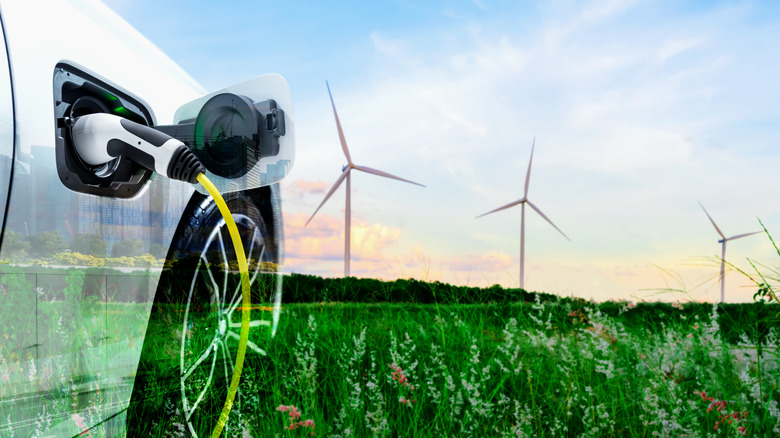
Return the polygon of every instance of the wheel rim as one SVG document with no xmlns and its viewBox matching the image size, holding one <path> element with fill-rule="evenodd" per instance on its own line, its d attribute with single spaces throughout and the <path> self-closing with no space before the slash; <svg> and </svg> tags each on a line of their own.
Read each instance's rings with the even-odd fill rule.
<svg viewBox="0 0 780 438">
<path fill-rule="evenodd" d="M 241 324 L 241 286 L 230 271 L 230 264 L 235 260 L 229 253 L 227 231 L 224 220 L 220 220 L 206 241 L 196 266 L 185 306 L 181 337 L 180 364 L 180 386 L 185 424 L 194 438 L 198 436 L 197 429 L 203 430 L 203 424 L 215 424 L 214 405 L 218 403 L 220 411 L 227 394 L 227 385 L 232 377 Z M 257 261 L 254 266 L 250 266 L 250 286 L 257 286 L 259 276 L 263 271 L 263 262 L 270 262 L 262 231 L 250 217 L 238 214 L 233 216 L 242 233 L 248 261 Z M 252 311 L 250 325 L 250 340 L 247 344 L 247 354 L 266 355 L 265 351 L 252 339 L 258 338 L 251 333 L 258 330 L 270 330 L 272 322 L 262 318 L 263 312 Z M 239 391 L 224 430 L 225 436 L 243 428 L 240 409 L 241 395 Z M 274 316 L 278 315 L 278 300 L 274 300 Z"/>
</svg>

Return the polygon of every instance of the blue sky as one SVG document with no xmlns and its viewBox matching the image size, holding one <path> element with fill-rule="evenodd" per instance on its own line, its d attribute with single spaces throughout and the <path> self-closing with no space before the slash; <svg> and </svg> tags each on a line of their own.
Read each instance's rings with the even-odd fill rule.
<svg viewBox="0 0 780 438">
<path fill-rule="evenodd" d="M 516 208 L 475 220 L 476 216 L 521 197 L 532 141 L 537 138 L 528 197 L 571 238 L 571 243 L 530 210 L 526 212 L 526 288 L 599 299 L 718 299 L 718 236 L 696 201 L 701 201 L 727 236 L 760 229 L 757 216 L 772 230 L 780 230 L 780 210 L 776 201 L 780 178 L 779 64 L 776 54 L 780 23 L 776 2 L 570 1 L 534 2 L 491 1 L 295 2 L 164 2 L 112 0 L 105 2 L 169 55 L 210 91 L 268 72 L 285 75 L 293 93 L 298 140 L 296 164 L 283 186 L 289 271 L 336 276 L 343 272 L 343 187 L 331 199 L 307 228 L 302 227 L 344 166 L 325 84 L 328 79 L 353 160 L 429 186 L 425 189 L 364 174 L 353 175 L 353 274 L 383 278 L 413 277 L 484 286 L 517 284 L 520 210 Z M 725 259 L 749 271 L 748 257 L 773 267 L 779 259 L 765 235 L 730 242 Z M 728 300 L 749 300 L 755 289 L 737 272 L 727 275 Z M 687 290 L 685 294 L 665 292 L 666 288 Z"/>
</svg>

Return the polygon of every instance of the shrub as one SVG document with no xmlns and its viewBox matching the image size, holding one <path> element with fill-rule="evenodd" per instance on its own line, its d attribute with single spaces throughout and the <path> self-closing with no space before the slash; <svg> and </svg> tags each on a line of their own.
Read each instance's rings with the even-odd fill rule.
<svg viewBox="0 0 780 438">
<path fill-rule="evenodd" d="M 111 253 L 112 257 L 134 257 L 140 255 L 143 247 L 143 241 L 136 239 L 130 239 L 126 240 L 121 240 L 113 243 Z"/>
<path fill-rule="evenodd" d="M 83 234 L 78 234 L 73 237 L 70 244 L 70 249 L 74 252 L 100 257 L 105 257 L 107 252 L 107 244 L 98 234 L 90 233 Z"/>
<path fill-rule="evenodd" d="M 54 254 L 62 252 L 66 250 L 68 246 L 63 237 L 58 231 L 43 231 L 35 234 L 29 237 L 29 241 L 30 247 L 29 251 L 32 256 L 39 257 L 49 257 Z"/>
</svg>

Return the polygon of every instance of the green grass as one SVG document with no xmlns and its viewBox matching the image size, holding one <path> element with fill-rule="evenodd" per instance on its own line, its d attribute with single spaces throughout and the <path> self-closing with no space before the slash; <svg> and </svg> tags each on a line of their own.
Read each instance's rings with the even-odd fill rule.
<svg viewBox="0 0 780 438">
<path fill-rule="evenodd" d="M 739 427 L 749 436 L 777 436 L 780 432 L 780 305 L 774 304 L 711 305 L 690 303 L 680 306 L 658 303 L 594 303 L 573 299 L 521 302 L 463 304 L 463 292 L 456 292 L 445 303 L 284 303 L 278 332 L 269 340 L 266 328 L 254 328 L 250 338 L 267 350 L 269 356 L 247 355 L 238 401 L 230 417 L 260 436 L 391 437 L 491 436 L 584 437 L 638 436 L 743 436 Z M 125 394 L 104 386 L 106 375 L 133 364 L 132 352 L 140 353 L 147 305 L 107 302 L 81 296 L 84 277 L 74 273 L 53 299 L 41 291 L 37 322 L 14 310 L 23 305 L 11 291 L 33 288 L 25 276 L 5 276 L 0 290 L 5 339 L 0 346 L 0 376 L 10 376 L 0 386 L 3 401 L 36 393 L 38 403 L 20 410 L 19 404 L 0 403 L 0 436 L 11 435 L 5 424 L 22 417 L 31 419 L 28 430 L 54 428 L 62 418 L 78 434 L 76 412 L 102 416 Z M 159 417 L 145 419 L 143 436 L 175 436 L 180 423 L 171 417 L 180 407 L 163 399 L 179 392 L 177 327 L 163 324 L 145 336 L 154 356 L 145 363 L 145 408 Z M 67 349 L 44 352 L 49 361 L 33 362 L 33 349 L 23 348 L 36 340 L 45 345 L 67 344 Z M 115 424 L 90 431 L 92 438 L 122 433 L 123 417 Z M 224 384 L 212 396 L 215 416 L 224 397 Z M 207 345 L 214 332 L 193 337 L 193 344 Z M 302 416 L 293 419 L 278 407 L 295 406 Z M 314 426 L 287 430 L 288 425 L 312 419 Z M 214 418 L 198 417 L 203 431 L 210 431 Z M 103 370 L 103 379 L 79 370 Z M 437 297 L 443 295 L 442 285 L 431 286 Z"/>
<path fill-rule="evenodd" d="M 725 342 L 718 321 L 728 319 L 711 306 L 698 306 L 698 312 L 677 308 L 665 318 L 655 318 L 640 305 L 632 309 L 625 304 L 611 317 L 585 307 L 574 316 L 558 316 L 575 310 L 568 304 L 440 305 L 403 304 L 286 304 L 278 334 L 267 344 L 268 358 L 251 358 L 244 371 L 242 391 L 251 396 L 238 405 L 244 421 L 257 436 L 307 436 L 312 429 L 285 430 L 292 420 L 277 407 L 295 405 L 302 415 L 297 421 L 313 419 L 315 436 L 552 436 L 736 436 L 743 425 L 748 436 L 769 436 L 780 433 L 778 346 L 780 324 L 769 325 L 759 342 L 745 334 L 734 343 Z M 746 419 L 714 428 L 719 415 L 748 412 Z M 401 369 L 408 385 L 393 379 L 392 363 Z M 706 412 L 711 402 L 727 401 L 721 412 Z M 704 402 L 700 391 L 714 398 Z"/>
</svg>

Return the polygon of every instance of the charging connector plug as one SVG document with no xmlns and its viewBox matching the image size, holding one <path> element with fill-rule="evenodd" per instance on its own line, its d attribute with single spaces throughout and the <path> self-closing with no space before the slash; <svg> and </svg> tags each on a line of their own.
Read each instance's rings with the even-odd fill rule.
<svg viewBox="0 0 780 438">
<path fill-rule="evenodd" d="M 78 117 L 71 127 L 71 134 L 74 146 L 79 156 L 86 164 L 95 166 L 106 163 L 120 156 L 124 156 L 147 168 L 170 178 L 196 184 L 198 175 L 205 172 L 205 169 L 193 152 L 182 142 L 150 127 L 139 124 L 115 115 L 103 113 L 97 113 Z"/>
</svg>

